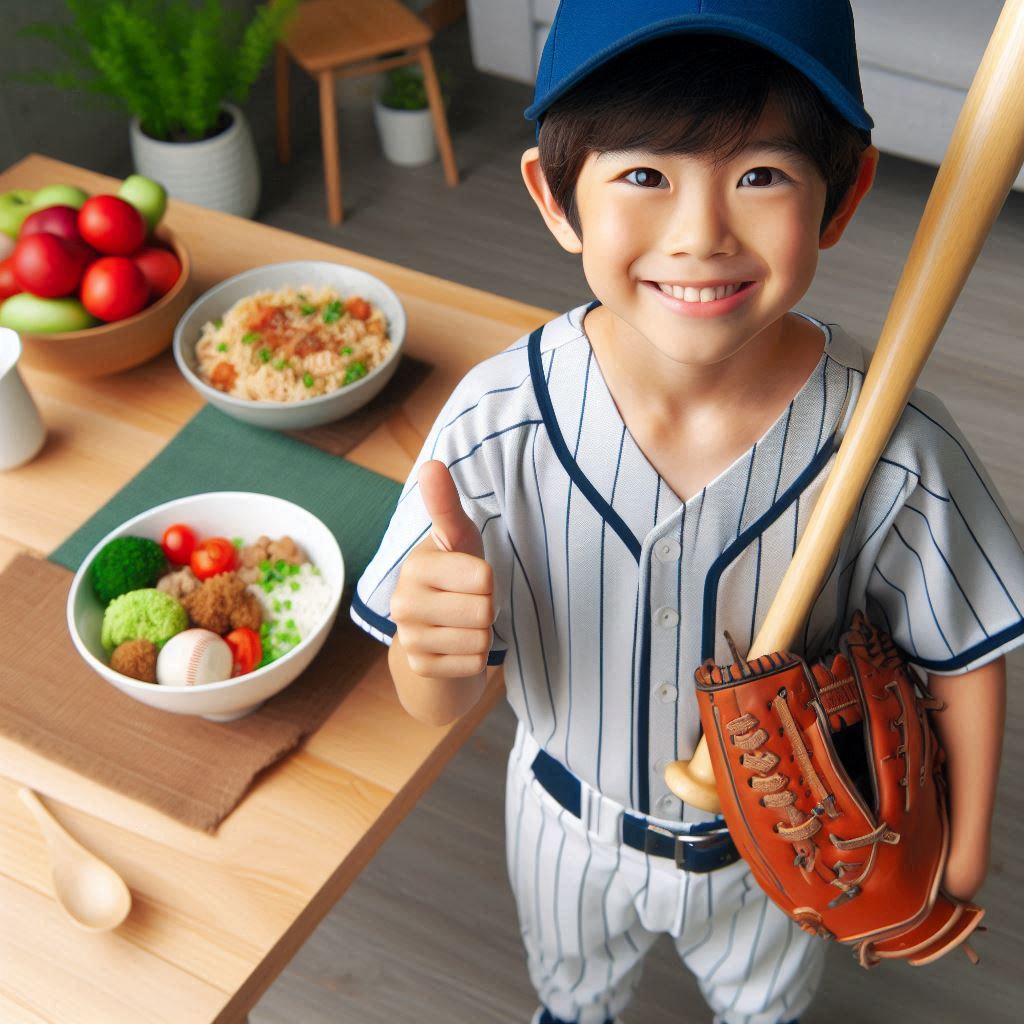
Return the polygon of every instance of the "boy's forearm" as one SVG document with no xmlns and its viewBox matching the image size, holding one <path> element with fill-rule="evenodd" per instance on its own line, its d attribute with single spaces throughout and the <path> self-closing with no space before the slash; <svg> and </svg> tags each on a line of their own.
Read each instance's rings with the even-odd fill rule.
<svg viewBox="0 0 1024 1024">
<path fill-rule="evenodd" d="M 451 678 L 434 678 L 421 675 L 410 668 L 404 649 L 396 635 L 390 645 L 388 658 L 389 666 L 400 701 L 408 713 L 427 724 L 439 726 L 451 723 L 471 709 L 481 699 L 486 683 L 486 670 L 473 677 Z"/>
<path fill-rule="evenodd" d="M 951 892 L 955 897 L 970 898 L 981 884 L 987 872 L 992 819 L 998 779 L 1005 719 L 1006 689 L 1005 659 L 1001 658 L 966 675 L 949 677 L 928 676 L 933 695 L 945 703 L 946 707 L 934 715 L 934 725 L 946 754 L 946 774 L 949 786 L 951 839 L 950 859 L 947 871 L 947 888 L 961 890 Z"/>
</svg>

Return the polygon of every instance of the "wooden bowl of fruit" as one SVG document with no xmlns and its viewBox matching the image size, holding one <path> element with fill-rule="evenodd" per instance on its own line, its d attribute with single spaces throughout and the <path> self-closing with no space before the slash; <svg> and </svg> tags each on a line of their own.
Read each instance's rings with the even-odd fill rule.
<svg viewBox="0 0 1024 1024">
<path fill-rule="evenodd" d="M 26 192 L 26 210 L 9 256 L 0 263 L 0 325 L 17 331 L 23 344 L 22 364 L 33 369 L 81 378 L 113 374 L 148 361 L 170 345 L 177 322 L 191 301 L 189 254 L 180 239 L 160 223 L 167 199 L 161 185 L 137 175 L 126 179 L 117 195 L 88 195 L 70 186 L 50 186 L 35 194 L 45 205 L 48 196 L 63 200 L 46 206 Z"/>
</svg>

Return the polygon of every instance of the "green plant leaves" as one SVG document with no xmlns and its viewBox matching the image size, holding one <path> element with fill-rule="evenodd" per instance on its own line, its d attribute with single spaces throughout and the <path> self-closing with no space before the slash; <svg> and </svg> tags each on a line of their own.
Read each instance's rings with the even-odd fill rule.
<svg viewBox="0 0 1024 1024">
<path fill-rule="evenodd" d="M 204 139 L 215 132 L 223 101 L 244 102 L 298 5 L 298 0 L 270 0 L 257 6 L 247 18 L 240 11 L 227 9 L 224 0 L 64 0 L 73 20 L 59 25 L 39 23 L 25 27 L 19 34 L 46 40 L 61 53 L 64 65 L 20 76 L 23 81 L 44 82 L 55 87 L 104 94 L 137 117 L 147 134 L 159 139 L 181 141 Z"/>
</svg>

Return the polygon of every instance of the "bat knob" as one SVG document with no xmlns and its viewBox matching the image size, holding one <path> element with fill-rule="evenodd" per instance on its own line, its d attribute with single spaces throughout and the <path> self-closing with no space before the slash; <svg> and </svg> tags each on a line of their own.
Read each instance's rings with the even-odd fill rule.
<svg viewBox="0 0 1024 1024">
<path fill-rule="evenodd" d="M 684 803 L 712 813 L 721 813 L 721 804 L 719 800 L 709 753 L 706 741 L 702 738 L 691 760 L 671 762 L 666 768 L 664 776 L 667 787 Z"/>
</svg>

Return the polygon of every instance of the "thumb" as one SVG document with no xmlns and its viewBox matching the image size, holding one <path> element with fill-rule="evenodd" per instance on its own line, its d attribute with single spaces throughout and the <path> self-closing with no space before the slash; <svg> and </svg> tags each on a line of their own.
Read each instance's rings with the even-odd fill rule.
<svg viewBox="0 0 1024 1024">
<path fill-rule="evenodd" d="M 418 478 L 421 494 L 432 523 L 432 531 L 435 541 L 442 549 L 470 554 L 482 558 L 484 551 L 481 534 L 475 524 L 463 509 L 457 487 L 447 467 L 441 461 L 431 460 L 422 465 Z"/>
</svg>

